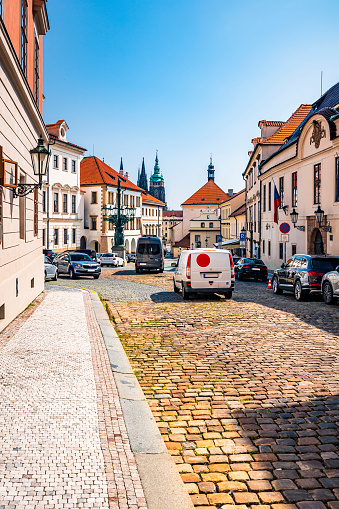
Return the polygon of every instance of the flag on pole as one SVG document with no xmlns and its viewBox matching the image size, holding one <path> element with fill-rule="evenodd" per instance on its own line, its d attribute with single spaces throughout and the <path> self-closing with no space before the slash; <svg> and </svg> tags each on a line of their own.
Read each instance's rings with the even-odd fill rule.
<svg viewBox="0 0 339 509">
<path fill-rule="evenodd" d="M 278 210 L 281 204 L 281 198 L 275 185 L 274 183 L 274 221 L 277 225 L 278 223 Z"/>
</svg>

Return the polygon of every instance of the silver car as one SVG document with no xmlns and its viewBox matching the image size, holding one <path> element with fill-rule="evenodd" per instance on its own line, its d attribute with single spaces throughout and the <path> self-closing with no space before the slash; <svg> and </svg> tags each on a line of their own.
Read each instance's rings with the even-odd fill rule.
<svg viewBox="0 0 339 509">
<path fill-rule="evenodd" d="M 114 259 L 114 255 L 111 253 L 102 253 L 100 259 L 100 263 L 102 267 L 106 265 L 107 266 L 116 266 L 116 263 Z"/>
<path fill-rule="evenodd" d="M 56 266 L 51 263 L 47 256 L 45 256 L 44 259 L 44 274 L 45 282 L 47 279 L 51 279 L 55 281 L 56 281 L 58 276 L 58 270 Z"/>
<path fill-rule="evenodd" d="M 321 285 L 323 299 L 326 304 L 331 304 L 335 302 L 339 299 L 339 264 L 335 270 L 329 272 L 324 275 L 322 279 L 322 287 Z"/>
</svg>

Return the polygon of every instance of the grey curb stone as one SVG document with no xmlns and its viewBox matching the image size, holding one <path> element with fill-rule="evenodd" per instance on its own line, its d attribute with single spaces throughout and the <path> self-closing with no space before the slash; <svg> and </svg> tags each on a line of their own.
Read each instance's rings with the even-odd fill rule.
<svg viewBox="0 0 339 509">
<path fill-rule="evenodd" d="M 174 463 L 167 450 L 151 411 L 138 381 L 134 374 L 131 366 L 117 334 L 109 319 L 107 314 L 103 307 L 97 294 L 91 292 L 90 294 L 96 317 L 104 339 L 118 391 L 125 422 L 132 450 L 135 456 L 137 466 L 147 503 L 148 509 L 194 509 L 193 504 L 183 483 Z"/>
</svg>

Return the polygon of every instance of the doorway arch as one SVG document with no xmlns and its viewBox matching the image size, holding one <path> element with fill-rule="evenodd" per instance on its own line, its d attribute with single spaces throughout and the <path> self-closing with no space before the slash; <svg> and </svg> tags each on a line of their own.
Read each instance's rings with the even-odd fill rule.
<svg viewBox="0 0 339 509">
<path fill-rule="evenodd" d="M 324 244 L 321 232 L 318 228 L 314 228 L 314 229 L 311 236 L 311 243 L 313 254 L 319 255 L 324 254 Z"/>
<path fill-rule="evenodd" d="M 83 235 L 80 239 L 80 249 L 86 249 L 86 237 L 84 236 Z"/>
<path fill-rule="evenodd" d="M 131 242 L 131 253 L 135 253 L 136 251 L 136 242 L 134 237 Z"/>
<path fill-rule="evenodd" d="M 127 253 L 131 252 L 129 250 L 129 241 L 127 238 L 125 241 L 125 245 L 126 253 Z"/>
</svg>

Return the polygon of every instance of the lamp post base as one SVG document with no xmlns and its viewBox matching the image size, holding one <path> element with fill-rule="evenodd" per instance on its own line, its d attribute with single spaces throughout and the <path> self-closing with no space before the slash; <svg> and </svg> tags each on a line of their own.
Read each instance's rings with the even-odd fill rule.
<svg viewBox="0 0 339 509">
<path fill-rule="evenodd" d="M 123 246 L 114 246 L 116 245 L 112 246 L 112 252 L 117 253 L 117 255 L 123 259 L 125 264 L 126 262 L 126 248 Z"/>
</svg>

